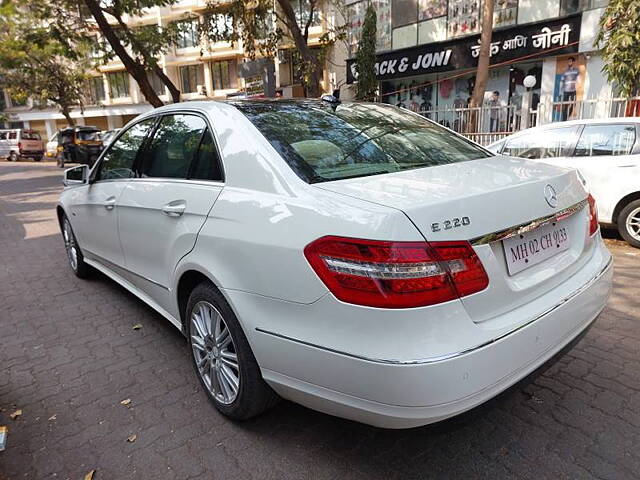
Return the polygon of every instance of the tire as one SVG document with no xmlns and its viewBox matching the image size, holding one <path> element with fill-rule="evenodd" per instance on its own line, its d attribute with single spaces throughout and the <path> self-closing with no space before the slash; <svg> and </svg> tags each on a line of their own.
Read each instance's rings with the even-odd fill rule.
<svg viewBox="0 0 640 480">
<path fill-rule="evenodd" d="M 17 153 L 14 151 L 12 151 L 9 156 L 8 159 L 8 161 L 15 162 L 19 161 L 19 157 Z"/>
<path fill-rule="evenodd" d="M 625 241 L 633 247 L 640 248 L 640 199 L 628 203 L 622 210 L 618 216 L 617 223 L 619 232 Z"/>
<path fill-rule="evenodd" d="M 68 218 L 64 214 L 62 221 L 62 234 L 65 247 L 70 266 L 76 276 L 83 279 L 89 277 L 91 271 L 91 267 L 85 263 L 84 258 Z"/>
<path fill-rule="evenodd" d="M 220 292 L 211 283 L 203 282 L 194 288 L 188 300 L 185 322 L 191 360 L 196 374 L 208 396 L 220 413 L 234 420 L 245 420 L 261 414 L 277 403 L 279 398 L 263 379 L 257 363 L 242 329 L 234 313 Z M 237 382 L 234 393 L 234 375 Z"/>
<path fill-rule="evenodd" d="M 40 162 L 46 157 L 42 156 L 36 156 L 35 158 L 34 156 L 34 161 L 36 162 Z"/>
</svg>

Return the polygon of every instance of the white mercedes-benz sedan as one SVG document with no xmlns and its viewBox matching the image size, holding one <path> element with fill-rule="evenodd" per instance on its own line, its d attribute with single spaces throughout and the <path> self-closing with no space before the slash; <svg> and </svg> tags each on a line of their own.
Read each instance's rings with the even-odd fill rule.
<svg viewBox="0 0 640 480">
<path fill-rule="evenodd" d="M 281 396 L 320 411 L 382 427 L 405 428 L 431 423 L 461 413 L 489 399 L 539 368 L 587 330 L 604 307 L 611 290 L 611 257 L 600 236 L 596 206 L 576 171 L 515 158 L 497 157 L 470 141 L 411 112 L 379 104 L 340 103 L 336 101 L 186 102 L 156 109 L 133 120 L 117 136 L 90 171 L 85 165 L 67 170 L 57 211 L 71 268 L 81 278 L 97 269 L 151 305 L 185 334 L 197 376 L 218 411 L 236 420 L 260 414 Z"/>
</svg>

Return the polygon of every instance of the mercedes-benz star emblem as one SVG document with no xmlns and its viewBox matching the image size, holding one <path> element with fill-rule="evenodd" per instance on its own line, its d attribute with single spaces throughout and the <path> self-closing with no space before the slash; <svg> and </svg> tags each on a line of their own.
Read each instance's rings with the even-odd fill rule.
<svg viewBox="0 0 640 480">
<path fill-rule="evenodd" d="M 544 192 L 545 198 L 550 207 L 555 208 L 557 207 L 558 203 L 558 199 L 557 194 L 555 190 L 552 185 L 548 184 L 545 187 Z"/>
</svg>

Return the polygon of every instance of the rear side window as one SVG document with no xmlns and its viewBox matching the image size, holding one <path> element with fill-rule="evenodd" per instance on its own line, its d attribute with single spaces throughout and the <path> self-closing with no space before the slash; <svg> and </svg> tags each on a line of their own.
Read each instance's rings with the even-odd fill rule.
<svg viewBox="0 0 640 480">
<path fill-rule="evenodd" d="M 85 141 L 95 141 L 99 140 L 100 136 L 100 132 L 98 131 L 81 131 L 83 130 L 76 132 L 76 136 L 78 140 Z"/>
<path fill-rule="evenodd" d="M 199 147 L 198 153 L 192 166 L 189 178 L 204 180 L 222 180 L 222 173 L 215 143 L 211 132 L 208 128 L 205 132 Z"/>
<path fill-rule="evenodd" d="M 278 102 L 250 103 L 236 102 L 234 106 L 244 113 L 291 167 L 303 180 L 312 183 L 373 175 L 447 164 L 488 157 L 489 153 L 471 142 L 448 131 L 440 126 L 415 115 L 390 106 L 375 104 L 339 104 L 334 106 L 317 102 Z"/>
<path fill-rule="evenodd" d="M 635 125 L 625 124 L 614 124 L 612 125 L 587 125 L 585 126 L 575 149 L 575 156 L 608 156 L 625 155 L 630 154 L 635 143 L 636 137 Z"/>
<path fill-rule="evenodd" d="M 507 140 L 502 154 L 512 156 L 533 159 L 561 157 L 571 155 L 576 138 L 577 130 L 577 126 L 537 130 L 532 130 L 523 134 Z"/>
<path fill-rule="evenodd" d="M 149 118 L 134 125 L 124 132 L 115 142 L 111 144 L 108 150 L 103 157 L 98 175 L 98 180 L 130 178 L 134 177 L 135 173 L 133 169 L 137 154 L 144 141 L 146 136 L 156 122 L 156 118 Z"/>
<path fill-rule="evenodd" d="M 35 132 L 22 132 L 22 139 L 27 140 L 41 140 L 39 133 Z"/>
<path fill-rule="evenodd" d="M 194 115 L 179 114 L 163 116 L 159 125 L 145 152 L 141 172 L 141 177 L 174 178 L 187 178 L 190 166 L 196 157 L 200 143 L 207 126 L 205 121 L 201 117 Z"/>
</svg>

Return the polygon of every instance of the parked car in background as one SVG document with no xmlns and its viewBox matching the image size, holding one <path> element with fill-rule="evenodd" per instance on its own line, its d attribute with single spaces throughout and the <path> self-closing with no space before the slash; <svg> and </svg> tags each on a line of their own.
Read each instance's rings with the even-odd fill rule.
<svg viewBox="0 0 640 480">
<path fill-rule="evenodd" d="M 160 107 L 133 120 L 106 149 L 92 170 L 84 165 L 67 170 L 57 210 L 70 267 L 82 279 L 94 267 L 139 296 L 184 333 L 195 372 L 216 409 L 233 419 L 245 419 L 267 410 L 280 396 L 321 411 L 386 428 L 407 428 L 443 420 L 484 402 L 533 372 L 588 329 L 604 307 L 611 290 L 612 259 L 601 238 L 595 204 L 575 170 L 495 156 L 480 146 L 414 113 L 384 104 L 308 101 L 187 102 Z"/>
<path fill-rule="evenodd" d="M 3 131 L 0 131 L 0 158 L 5 159 L 9 157 L 10 151 L 9 143 L 6 137 L 7 137 L 7 133 Z"/>
<path fill-rule="evenodd" d="M 58 132 L 52 136 L 46 144 L 45 149 L 45 153 L 46 157 L 51 158 L 56 158 L 58 153 L 59 139 L 59 132 Z"/>
<path fill-rule="evenodd" d="M 59 132 L 59 143 L 60 151 L 57 157 L 57 164 L 60 168 L 64 167 L 66 163 L 81 163 L 89 166 L 93 166 L 103 148 L 103 143 L 101 138 L 99 129 L 92 126 L 77 126 L 63 129 Z"/>
<path fill-rule="evenodd" d="M 577 120 L 551 124 L 522 131 L 487 147 L 491 151 L 505 155 L 521 157 L 554 165 L 578 169 L 587 183 L 587 187 L 598 203 L 600 223 L 617 227 L 623 238 L 632 246 L 640 247 L 640 118 L 613 118 L 600 120 Z"/>
<path fill-rule="evenodd" d="M 106 147 L 117 135 L 122 129 L 120 128 L 115 128 L 117 129 L 109 130 L 101 132 L 101 137 L 104 147 Z"/>
<path fill-rule="evenodd" d="M 6 139 L 9 149 L 9 153 L 7 157 L 9 161 L 17 161 L 30 158 L 36 161 L 42 161 L 44 154 L 44 143 L 41 138 L 40 134 L 36 131 L 27 129 L 5 129 L 0 132 Z"/>
</svg>

